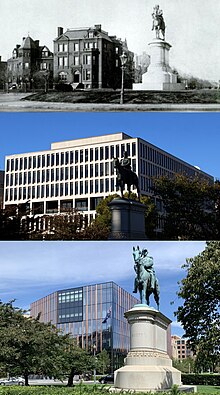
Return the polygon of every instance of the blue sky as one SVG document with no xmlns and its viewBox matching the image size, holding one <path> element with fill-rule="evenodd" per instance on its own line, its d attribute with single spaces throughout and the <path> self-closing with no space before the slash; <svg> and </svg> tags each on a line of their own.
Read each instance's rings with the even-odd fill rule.
<svg viewBox="0 0 220 395">
<path fill-rule="evenodd" d="M 219 154 L 220 140 L 220 113 L 187 113 L 129 112 L 125 113 L 121 112 L 117 113 L 100 112 L 98 113 L 0 113 L 0 169 L 4 169 L 4 155 L 50 149 L 50 145 L 52 142 L 105 134 L 120 132 L 124 132 L 129 134 L 133 137 L 141 137 L 193 165 L 198 166 L 204 171 L 212 175 L 217 178 L 220 178 L 220 158 Z"/>
<path fill-rule="evenodd" d="M 205 242 L 146 242 L 116 242 L 79 242 L 0 242 L 0 299 L 5 302 L 16 298 L 16 305 L 27 310 L 32 302 L 57 290 L 77 286 L 113 281 L 132 294 L 135 273 L 133 267 L 132 247 L 138 245 L 142 248 L 147 248 L 150 255 L 154 257 L 154 265 L 161 291 L 160 311 L 172 320 L 172 333 L 182 335 L 183 331 L 173 314 L 181 302 L 176 295 L 178 288 L 178 281 L 185 277 L 185 271 L 180 267 L 185 263 L 185 259 L 199 254 L 205 247 Z M 152 296 L 149 304 L 156 307 Z M 174 300 L 173 306 L 169 303 Z"/>
</svg>

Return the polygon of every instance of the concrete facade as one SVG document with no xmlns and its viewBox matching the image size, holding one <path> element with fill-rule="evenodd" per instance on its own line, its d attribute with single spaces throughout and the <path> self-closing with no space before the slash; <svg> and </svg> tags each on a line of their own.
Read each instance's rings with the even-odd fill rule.
<svg viewBox="0 0 220 395">
<path fill-rule="evenodd" d="M 113 165 L 113 157 L 122 158 L 125 149 L 131 159 L 132 169 L 139 177 L 141 195 L 152 196 L 153 177 L 164 175 L 172 176 L 177 173 L 183 173 L 191 177 L 201 177 L 213 183 L 213 177 L 140 138 L 134 138 L 122 132 L 113 134 L 54 143 L 51 144 L 51 150 L 25 153 L 7 156 L 5 162 L 5 173 L 4 206 L 16 205 L 29 202 L 30 210 L 30 215 L 39 214 L 57 214 L 69 212 L 72 208 L 76 208 L 90 219 L 95 217 L 96 207 L 100 200 L 111 194 L 117 193 L 116 184 L 116 175 Z M 160 210 L 161 201 L 157 199 L 156 204 Z"/>
</svg>

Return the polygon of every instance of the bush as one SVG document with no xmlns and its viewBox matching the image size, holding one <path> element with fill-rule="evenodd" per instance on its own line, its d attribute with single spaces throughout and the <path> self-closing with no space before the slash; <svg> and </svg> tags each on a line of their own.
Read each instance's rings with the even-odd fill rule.
<svg viewBox="0 0 220 395">
<path fill-rule="evenodd" d="M 203 385 L 220 386 L 220 374 L 181 374 L 182 382 L 185 385 Z"/>
<path fill-rule="evenodd" d="M 58 91 L 67 92 L 73 91 L 72 85 L 71 84 L 59 83 L 55 85 L 55 89 Z"/>
</svg>

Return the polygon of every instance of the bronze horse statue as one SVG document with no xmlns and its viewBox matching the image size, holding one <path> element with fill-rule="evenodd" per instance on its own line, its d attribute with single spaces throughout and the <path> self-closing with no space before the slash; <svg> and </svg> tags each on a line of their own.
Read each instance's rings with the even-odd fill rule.
<svg viewBox="0 0 220 395">
<path fill-rule="evenodd" d="M 139 201 L 140 201 L 140 192 L 138 176 L 137 177 L 136 173 L 131 170 L 124 168 L 120 163 L 118 158 L 114 158 L 113 161 L 114 168 L 116 169 L 117 173 L 117 177 L 116 186 L 120 188 L 121 192 L 121 196 L 123 199 L 123 194 L 125 186 L 126 184 L 127 186 L 128 191 L 128 195 L 130 198 L 131 188 L 132 184 L 136 187 Z"/>
<path fill-rule="evenodd" d="M 143 256 L 143 251 L 140 250 L 139 247 L 133 247 L 133 255 L 135 264 L 134 269 L 136 273 L 135 283 L 134 288 L 134 294 L 139 290 L 141 305 L 146 299 L 146 303 L 149 307 L 150 299 L 150 295 L 153 294 L 159 311 L 159 306 L 160 290 L 158 280 L 155 275 L 153 267 L 153 261 L 152 257 L 146 256 L 148 255 Z"/>
</svg>

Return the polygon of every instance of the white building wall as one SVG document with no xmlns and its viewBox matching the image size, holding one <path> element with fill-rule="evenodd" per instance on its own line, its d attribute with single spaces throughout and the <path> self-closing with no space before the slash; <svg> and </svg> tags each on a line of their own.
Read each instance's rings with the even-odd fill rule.
<svg viewBox="0 0 220 395">
<path fill-rule="evenodd" d="M 193 166 L 169 154 L 157 147 L 141 139 L 131 137 L 121 132 L 116 134 L 53 143 L 50 150 L 16 155 L 7 156 L 5 162 L 5 174 L 4 207 L 30 202 L 31 215 L 35 213 L 37 204 L 41 203 L 43 207 L 42 214 L 50 214 L 62 212 L 64 204 L 69 204 L 73 208 L 77 208 L 90 218 L 95 216 L 96 199 L 100 199 L 117 192 L 116 187 L 116 174 L 113 168 L 113 157 L 122 158 L 124 150 L 128 151 L 128 155 L 131 159 L 132 169 L 139 175 L 141 194 L 146 195 L 152 195 L 151 185 L 153 177 L 166 174 L 171 176 L 175 173 L 185 173 L 193 176 L 200 175 L 212 181 L 212 177 L 200 171 Z"/>
</svg>

